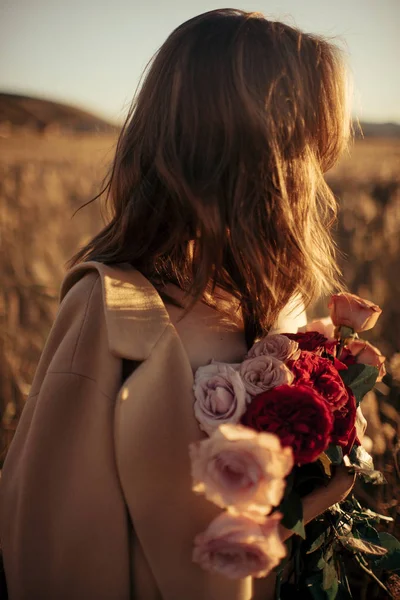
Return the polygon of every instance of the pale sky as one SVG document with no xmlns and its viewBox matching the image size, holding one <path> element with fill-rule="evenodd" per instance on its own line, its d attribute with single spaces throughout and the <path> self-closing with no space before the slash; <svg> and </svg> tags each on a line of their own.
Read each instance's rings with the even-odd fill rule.
<svg viewBox="0 0 400 600">
<path fill-rule="evenodd" d="M 203 0 L 96 0 L 0 0 L 0 91 L 25 93 L 73 104 L 115 121 L 121 120 L 133 95 L 142 70 L 150 58 L 174 28 L 191 17 L 206 11 L 224 7 L 222 3 Z M 339 37 L 347 51 L 355 85 L 354 115 L 362 120 L 400 122 L 400 34 L 400 0 L 254 0 L 244 0 L 233 4 L 234 8 L 262 12 L 268 17 L 296 25 L 305 31 Z"/>
</svg>

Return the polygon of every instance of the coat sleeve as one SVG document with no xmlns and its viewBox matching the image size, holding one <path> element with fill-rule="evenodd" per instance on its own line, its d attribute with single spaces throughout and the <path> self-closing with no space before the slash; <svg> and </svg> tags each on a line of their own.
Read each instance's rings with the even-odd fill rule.
<svg viewBox="0 0 400 600">
<path fill-rule="evenodd" d="M 116 397 L 120 385 L 121 361 L 109 353 L 99 277 L 96 273 L 89 273 L 72 288 L 62 303 L 38 367 L 34 383 L 4 465 L 0 487 L 0 537 L 10 600 L 90 600 L 127 600 L 130 596 L 129 532 L 126 507 L 115 463 L 113 423 Z"/>
</svg>

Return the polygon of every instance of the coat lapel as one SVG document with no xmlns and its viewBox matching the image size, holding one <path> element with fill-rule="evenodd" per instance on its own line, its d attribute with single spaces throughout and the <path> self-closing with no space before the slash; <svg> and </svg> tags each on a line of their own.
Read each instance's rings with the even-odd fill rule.
<svg viewBox="0 0 400 600">
<path fill-rule="evenodd" d="M 116 356 L 129 360 L 140 361 L 147 359 L 155 345 L 170 322 L 169 316 L 158 293 L 151 283 L 140 273 L 129 265 L 125 264 L 109 266 L 95 261 L 81 263 L 71 269 L 64 280 L 60 294 L 61 301 L 76 282 L 89 272 L 97 271 L 101 279 L 103 290 L 103 298 L 110 352 Z"/>
</svg>

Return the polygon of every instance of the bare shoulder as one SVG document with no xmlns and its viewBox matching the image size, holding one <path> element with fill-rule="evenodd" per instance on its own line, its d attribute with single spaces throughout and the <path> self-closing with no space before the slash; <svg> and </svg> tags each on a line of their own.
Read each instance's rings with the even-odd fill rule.
<svg viewBox="0 0 400 600">
<path fill-rule="evenodd" d="M 199 301 L 186 316 L 183 309 L 170 304 L 165 305 L 171 321 L 179 336 L 194 372 L 200 366 L 208 364 L 212 359 L 218 361 L 232 363 L 238 362 L 242 360 L 247 351 L 243 326 L 233 314 L 229 316 L 225 311 L 221 312 Z"/>
<path fill-rule="evenodd" d="M 219 304 L 221 311 L 213 308 L 202 302 L 197 303 L 191 311 L 184 316 L 184 310 L 174 305 L 166 303 L 165 307 L 187 353 L 193 370 L 208 363 L 212 359 L 218 361 L 232 363 L 241 362 L 247 351 L 245 339 L 243 322 L 238 312 L 236 301 L 226 297 Z M 304 306 L 299 299 L 294 298 L 282 311 L 271 332 L 297 332 L 298 328 L 306 325 L 306 315 Z M 170 286 L 167 291 L 176 299 L 180 300 L 183 297 L 178 295 L 175 286 Z"/>
</svg>

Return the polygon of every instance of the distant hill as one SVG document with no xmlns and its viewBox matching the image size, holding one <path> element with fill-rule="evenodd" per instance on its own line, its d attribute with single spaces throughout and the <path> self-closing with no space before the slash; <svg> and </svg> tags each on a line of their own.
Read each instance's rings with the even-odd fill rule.
<svg viewBox="0 0 400 600">
<path fill-rule="evenodd" d="M 90 113 L 74 107 L 57 102 L 21 95 L 0 92 L 0 131 L 9 132 L 15 130 L 24 130 L 41 133 L 51 132 L 58 133 L 74 132 L 101 133 L 109 133 L 116 132 L 118 128 L 104 120 Z"/>
<path fill-rule="evenodd" d="M 400 124 L 390 122 L 386 123 L 361 122 L 360 125 L 364 136 L 369 138 L 373 137 L 386 138 L 400 138 Z M 357 131 L 358 129 L 357 124 L 355 127 L 357 133 L 357 137 L 361 137 L 361 134 Z"/>
<path fill-rule="evenodd" d="M 0 133 L 9 133 L 16 130 L 23 130 L 41 133 L 92 132 L 103 133 L 116 133 L 120 128 L 90 113 L 75 107 L 57 102 L 21 95 L 0 92 Z M 363 122 L 355 125 L 356 137 L 400 138 L 400 124 L 392 123 L 378 123 Z"/>
</svg>

